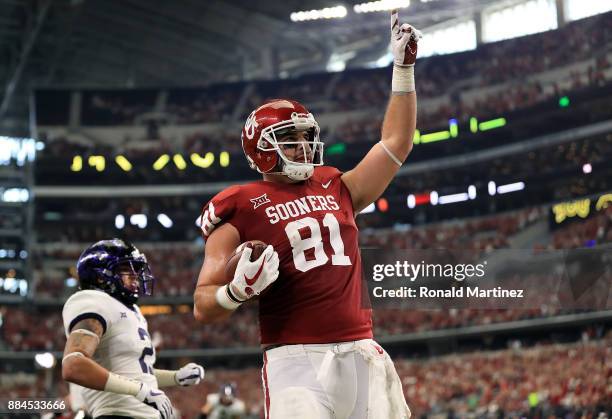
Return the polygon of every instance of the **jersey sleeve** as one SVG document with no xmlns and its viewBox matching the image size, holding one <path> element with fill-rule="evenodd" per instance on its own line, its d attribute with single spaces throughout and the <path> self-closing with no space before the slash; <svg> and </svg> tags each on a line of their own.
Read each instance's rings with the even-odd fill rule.
<svg viewBox="0 0 612 419">
<path fill-rule="evenodd" d="M 102 295 L 97 295 L 102 293 L 91 294 L 96 291 L 80 291 L 69 298 L 64 306 L 62 314 L 66 337 L 70 334 L 77 323 L 82 320 L 87 319 L 97 319 L 102 325 L 104 334 L 111 325 L 113 317 L 112 309 L 110 304 L 105 304 L 105 300 Z"/>
<path fill-rule="evenodd" d="M 239 212 L 239 200 L 240 186 L 232 186 L 215 195 L 203 208 L 199 220 L 200 228 L 201 228 L 204 240 L 207 240 L 211 233 L 218 227 L 225 223 L 230 223 L 237 229 L 241 237 L 243 236 L 242 228 L 238 214 Z"/>
</svg>

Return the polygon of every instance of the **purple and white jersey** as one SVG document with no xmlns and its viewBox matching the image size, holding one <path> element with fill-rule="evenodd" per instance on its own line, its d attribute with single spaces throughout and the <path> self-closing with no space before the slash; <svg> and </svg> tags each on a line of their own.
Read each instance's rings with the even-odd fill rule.
<svg viewBox="0 0 612 419">
<path fill-rule="evenodd" d="M 149 335 L 147 322 L 137 306 L 133 304 L 132 309 L 102 291 L 92 290 L 83 290 L 75 293 L 65 303 L 62 314 L 66 337 L 80 320 L 92 318 L 102 322 L 104 332 L 92 359 L 111 372 L 146 383 L 153 389 L 159 388 L 152 369 L 156 359 L 155 351 Z M 159 412 L 130 396 L 83 388 L 81 393 L 85 404 L 85 409 L 94 417 L 105 415 L 116 415 L 137 418 L 159 418 Z"/>
</svg>

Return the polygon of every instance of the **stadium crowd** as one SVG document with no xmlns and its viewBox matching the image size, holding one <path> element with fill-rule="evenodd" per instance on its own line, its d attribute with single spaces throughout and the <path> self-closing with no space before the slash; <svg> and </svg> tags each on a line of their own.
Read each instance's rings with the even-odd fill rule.
<svg viewBox="0 0 612 419">
<path fill-rule="evenodd" d="M 606 417 L 612 410 L 609 388 L 612 353 L 612 335 L 598 336 L 601 331 L 589 331 L 584 334 L 582 342 L 569 344 L 542 342 L 533 347 L 524 347 L 518 340 L 507 350 L 477 352 L 422 359 L 396 358 L 395 364 L 402 382 L 405 396 L 415 418 L 470 417 L 491 418 L 514 417 L 576 417 L 589 418 Z M 168 390 L 169 396 L 180 411 L 183 418 L 197 418 L 207 394 L 217 392 L 219 382 L 239 382 L 238 395 L 247 405 L 250 419 L 263 418 L 263 401 L 260 368 L 227 369 L 209 368 L 204 382 L 198 386 Z M 24 384 L 5 382 L 3 390 L 7 397 L 39 397 L 46 394 L 44 377 L 40 376 L 37 381 Z M 57 372 L 54 389 L 60 397 L 67 393 L 66 386 Z"/>
<path fill-rule="evenodd" d="M 612 76 L 610 58 L 606 54 L 612 41 L 611 21 L 612 12 L 571 23 L 560 29 L 480 46 L 477 50 L 421 59 L 418 67 L 425 70 L 418 74 L 419 99 L 425 106 L 419 107 L 419 128 L 423 130 L 434 129 L 447 124 L 450 117 L 464 122 L 470 117 L 495 117 L 520 109 L 528 108 L 551 98 L 590 87 L 596 89 L 609 83 Z M 307 103 L 316 114 L 369 110 L 365 116 L 349 119 L 324 137 L 328 142 L 341 141 L 347 143 L 371 141 L 378 138 L 383 109 L 388 98 L 390 68 L 365 70 L 349 70 L 339 74 L 330 73 L 307 75 L 294 79 L 255 82 L 250 90 L 246 82 L 210 86 L 202 89 L 179 89 L 167 91 L 143 90 L 86 92 L 83 101 L 83 125 L 131 125 L 139 123 L 147 126 L 145 138 L 151 140 L 151 148 L 157 152 L 167 150 L 172 142 L 173 152 L 198 152 L 201 148 L 207 151 L 230 147 L 231 151 L 241 151 L 231 146 L 236 143 L 235 127 L 230 124 L 231 132 L 212 135 L 201 132 L 192 133 L 181 139 L 169 139 L 159 134 L 159 125 L 177 125 L 220 122 L 232 122 L 239 126 L 252 108 L 271 97 L 292 97 Z M 584 68 L 570 71 L 566 79 L 547 82 L 536 77 L 552 69 L 569 68 L 592 59 Z M 57 121 L 45 117 L 45 108 L 38 111 L 41 125 L 58 125 Z M 426 106 L 429 99 L 438 98 L 448 95 L 438 106 Z M 155 95 L 164 96 L 165 107 L 155 107 Z M 130 148 L 128 143 L 139 139 L 126 137 L 126 144 L 120 148 Z M 52 148 L 57 154 L 66 149 L 64 145 Z M 564 39 L 565 48 L 557 48 L 560 37 Z M 242 111 L 237 115 L 236 105 L 242 102 Z M 249 93 L 244 101 L 239 100 L 246 89 Z M 502 89 L 479 94 L 495 86 Z M 61 136 L 49 140 L 67 142 Z M 148 152 L 131 150 L 134 155 Z M 530 79 L 526 82 L 524 74 L 530 74 Z M 87 152 L 100 152 L 97 147 Z M 522 54 L 511 54 L 519 49 Z M 57 114 L 55 109 L 46 112 Z"/>
<path fill-rule="evenodd" d="M 510 247 L 511 237 L 537 222 L 545 221 L 549 209 L 532 208 L 499 215 L 424 226 L 410 229 L 364 230 L 361 236 L 361 247 L 366 248 L 395 249 L 460 249 L 474 259 L 493 250 Z M 562 313 L 559 307 L 542 306 L 537 308 L 480 311 L 471 309 L 411 310 L 375 309 L 374 314 L 375 329 L 379 336 L 467 326 L 550 316 Z M 233 322 L 236 327 L 228 328 L 222 324 L 203 328 L 196 324 L 190 311 L 150 316 L 151 330 L 159 334 L 165 348 L 185 348 L 226 347 L 258 344 L 258 330 L 252 319 L 256 317 L 257 305 L 242 307 L 235 315 L 244 321 Z M 202 258 L 201 244 L 184 243 L 146 244 L 140 247 L 148 256 L 153 272 L 158 279 L 155 285 L 155 298 L 191 298 Z M 13 350 L 47 350 L 60 348 L 63 341 L 59 311 L 52 308 L 15 309 L 7 306 L 3 308 L 4 325 L 1 330 L 2 342 Z M 80 248 L 60 246 L 42 247 L 36 255 L 37 264 L 34 289 L 38 299 L 65 298 L 75 290 L 76 281 L 66 279 L 75 276 L 73 264 L 80 252 Z M 589 218 L 564 224 L 554 232 L 547 243 L 537 240 L 533 247 L 536 251 L 591 246 L 612 242 L 612 205 Z M 145 306 L 148 300 L 144 297 L 140 302 Z"/>
</svg>

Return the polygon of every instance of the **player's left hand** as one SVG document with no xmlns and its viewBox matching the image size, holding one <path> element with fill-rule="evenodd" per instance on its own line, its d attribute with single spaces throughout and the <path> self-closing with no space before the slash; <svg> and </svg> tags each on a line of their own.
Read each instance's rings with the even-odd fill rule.
<svg viewBox="0 0 612 419">
<path fill-rule="evenodd" d="M 394 58 L 394 64 L 400 66 L 411 66 L 415 64 L 417 53 L 417 44 L 422 35 L 421 31 L 406 23 L 399 24 L 398 10 L 392 10 L 391 15 L 391 45 Z"/>
<path fill-rule="evenodd" d="M 184 386 L 198 385 L 200 381 L 204 379 L 205 373 L 204 368 L 200 365 L 193 363 L 188 363 L 188 364 L 179 369 L 176 373 L 176 381 L 179 385 Z"/>
</svg>

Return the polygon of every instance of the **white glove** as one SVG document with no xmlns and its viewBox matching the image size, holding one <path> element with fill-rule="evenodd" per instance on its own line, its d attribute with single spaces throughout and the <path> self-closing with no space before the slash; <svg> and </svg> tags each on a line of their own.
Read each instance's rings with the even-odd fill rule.
<svg viewBox="0 0 612 419">
<path fill-rule="evenodd" d="M 391 13 L 391 46 L 394 58 L 394 64 L 400 66 L 413 66 L 416 60 L 417 50 L 417 43 L 422 37 L 421 31 L 406 23 L 399 25 L 398 10 L 393 10 Z"/>
<path fill-rule="evenodd" d="M 159 411 L 162 419 L 177 419 L 178 417 L 173 407 L 171 402 L 164 392 L 158 389 L 153 389 L 148 385 L 142 382 L 140 390 L 135 396 L 138 400 Z"/>
<path fill-rule="evenodd" d="M 279 274 L 279 257 L 272 245 L 268 245 L 259 258 L 253 262 L 249 261 L 253 249 L 247 245 L 243 250 L 241 257 L 237 265 L 233 279 L 230 283 L 231 291 L 234 296 L 241 301 L 245 301 L 261 293 L 277 279 Z"/>
<path fill-rule="evenodd" d="M 176 381 L 179 385 L 184 386 L 196 385 L 200 383 L 200 381 L 204 379 L 205 373 L 204 368 L 200 365 L 193 363 L 188 363 L 188 364 L 179 369 L 176 373 L 175 378 Z"/>
</svg>

